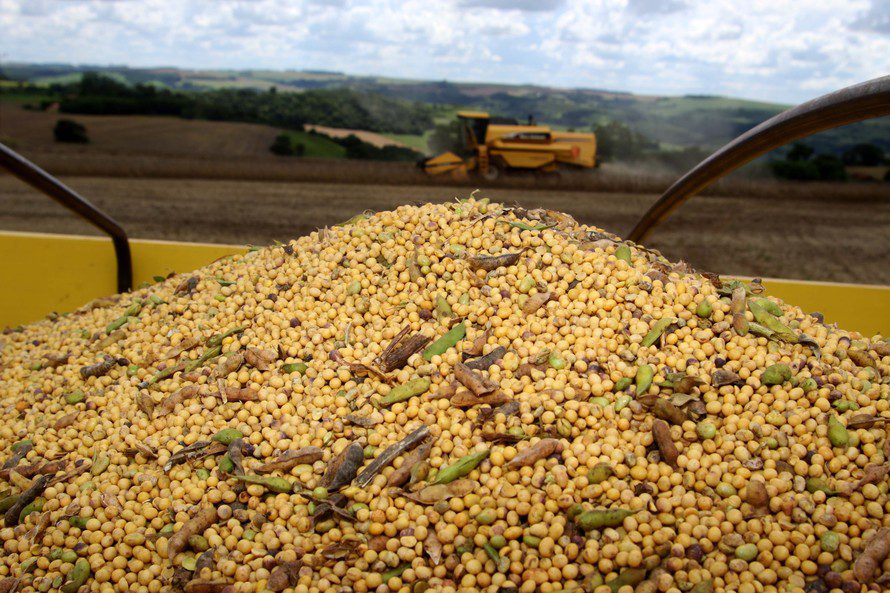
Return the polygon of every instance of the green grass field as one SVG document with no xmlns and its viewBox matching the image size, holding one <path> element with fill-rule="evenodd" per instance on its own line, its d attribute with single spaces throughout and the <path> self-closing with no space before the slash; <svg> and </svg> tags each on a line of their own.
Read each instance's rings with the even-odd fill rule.
<svg viewBox="0 0 890 593">
<path fill-rule="evenodd" d="M 428 153 L 428 138 L 432 131 L 431 129 L 422 135 L 402 134 L 386 134 L 386 137 L 401 143 L 422 153 Z"/>
<path fill-rule="evenodd" d="M 305 151 L 303 156 L 307 157 L 326 158 L 344 158 L 346 151 L 344 147 L 322 136 L 306 132 L 288 131 L 287 134 L 291 137 L 294 142 L 303 144 Z"/>
</svg>

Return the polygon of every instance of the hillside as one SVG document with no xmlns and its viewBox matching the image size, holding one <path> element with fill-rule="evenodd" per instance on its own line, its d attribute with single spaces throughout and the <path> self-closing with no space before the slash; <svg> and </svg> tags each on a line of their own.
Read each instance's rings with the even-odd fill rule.
<svg viewBox="0 0 890 593">
<path fill-rule="evenodd" d="M 12 142 L 18 150 L 72 154 L 89 153 L 116 155 L 139 155 L 208 158 L 220 157 L 235 158 L 271 157 L 269 147 L 280 131 L 274 127 L 256 124 L 183 119 L 174 117 L 154 116 L 99 116 L 85 115 L 69 116 L 55 112 L 29 111 L 14 103 L 0 101 L 0 137 Z M 339 145 L 324 137 L 303 132 L 291 131 L 291 135 L 306 146 L 305 156 L 327 158 L 344 156 L 345 150 Z M 59 118 L 71 118 L 86 126 L 90 140 L 90 145 L 55 143 L 53 137 L 53 127 Z"/>
<path fill-rule="evenodd" d="M 267 89 L 273 86 L 280 91 L 300 92 L 312 89 L 348 88 L 367 94 L 426 103 L 438 107 L 441 113 L 450 113 L 454 106 L 484 109 L 496 114 L 523 119 L 533 113 L 539 121 L 558 127 L 587 130 L 598 124 L 615 121 L 626 124 L 666 149 L 695 147 L 713 149 L 788 107 L 784 105 L 724 97 L 702 96 L 658 97 L 595 89 L 565 89 L 528 85 L 508 85 L 484 83 L 459 83 L 444 81 L 422 81 L 349 75 L 335 72 L 246 70 L 195 71 L 172 68 L 137 69 L 133 68 L 60 65 L 4 64 L 4 72 L 11 78 L 47 84 L 76 81 L 82 71 L 97 70 L 131 84 L 148 83 L 163 88 L 190 90 L 217 88 L 244 88 Z M 857 143 L 874 143 L 890 153 L 890 118 L 887 117 L 830 131 L 812 137 L 807 141 L 819 152 L 839 153 Z M 404 143 L 423 146 L 420 136 L 398 138 Z"/>
</svg>

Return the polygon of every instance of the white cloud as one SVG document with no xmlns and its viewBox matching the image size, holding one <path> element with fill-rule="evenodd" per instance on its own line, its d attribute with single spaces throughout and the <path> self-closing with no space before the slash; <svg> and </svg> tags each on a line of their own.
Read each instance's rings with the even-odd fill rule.
<svg viewBox="0 0 890 593">
<path fill-rule="evenodd" d="M 513 10 L 537 12 L 554 10 L 564 4 L 564 0 L 459 0 L 459 6 L 470 9 L 477 8 L 490 8 L 498 10 L 513 11 Z"/>
<path fill-rule="evenodd" d="M 103 1 L 77 0 L 0 0 L 0 61 L 66 62 L 144 66 L 169 65 L 198 68 L 308 68 L 414 78 L 526 83 L 572 87 L 608 88 L 655 94 L 730 94 L 792 103 L 890 71 L 890 3 L 886 0 L 826 0 L 816 3 L 793 0 L 706 1 L 678 0 L 452 0 L 438 4 L 424 0 L 318 0 L 295 2 L 287 0 L 221 1 L 183 0 Z"/>
</svg>

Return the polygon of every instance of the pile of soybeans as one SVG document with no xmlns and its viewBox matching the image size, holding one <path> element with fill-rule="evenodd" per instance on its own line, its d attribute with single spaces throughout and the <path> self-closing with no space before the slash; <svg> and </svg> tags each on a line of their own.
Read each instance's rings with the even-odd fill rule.
<svg viewBox="0 0 890 593">
<path fill-rule="evenodd" d="M 759 282 L 729 282 L 551 211 L 513 208 L 475 199 L 364 215 L 289 243 L 258 249 L 0 335 L 0 504 L 3 515 L 0 592 L 381 592 L 468 591 L 544 593 L 886 591 L 890 580 L 890 438 L 890 341 L 846 332 L 764 294 Z"/>
</svg>

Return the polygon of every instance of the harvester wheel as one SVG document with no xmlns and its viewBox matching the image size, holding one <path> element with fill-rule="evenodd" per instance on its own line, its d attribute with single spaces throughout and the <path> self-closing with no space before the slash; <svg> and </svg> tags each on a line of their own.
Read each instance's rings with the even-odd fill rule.
<svg viewBox="0 0 890 593">
<path fill-rule="evenodd" d="M 492 162 L 488 168 L 487 172 L 481 174 L 483 178 L 488 181 L 495 181 L 500 177 L 502 172 L 500 167 Z"/>
</svg>

